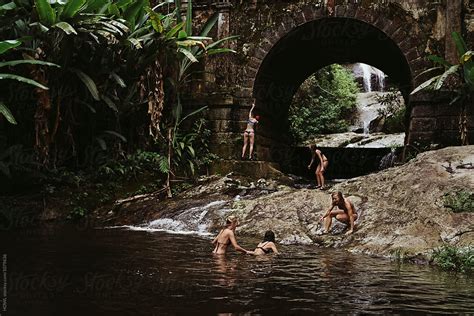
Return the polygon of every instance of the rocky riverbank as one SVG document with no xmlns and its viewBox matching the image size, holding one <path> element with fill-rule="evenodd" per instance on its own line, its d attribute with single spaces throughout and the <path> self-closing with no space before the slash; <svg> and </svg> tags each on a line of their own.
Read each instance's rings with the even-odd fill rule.
<svg viewBox="0 0 474 316">
<path fill-rule="evenodd" d="M 445 244 L 461 247 L 474 245 L 474 214 L 473 210 L 474 174 L 474 146 L 448 148 L 424 153 L 404 165 L 366 176 L 352 179 L 335 185 L 327 191 L 300 189 L 270 180 L 246 179 L 231 174 L 225 177 L 213 177 L 202 180 L 201 184 L 184 192 L 175 199 L 157 202 L 153 195 L 141 196 L 116 202 L 113 209 L 96 210 L 95 215 L 101 225 L 131 225 L 149 229 L 171 229 L 175 226 L 182 230 L 215 232 L 222 223 L 223 218 L 229 215 L 236 215 L 242 220 L 236 235 L 260 236 L 268 229 L 275 231 L 279 242 L 289 244 L 314 244 L 327 247 L 341 247 L 351 251 L 380 256 L 415 258 L 427 258 L 433 249 Z M 342 233 L 346 225 L 336 224 L 330 235 L 321 235 L 320 215 L 330 206 L 330 193 L 340 190 L 355 203 L 360 216 L 354 234 L 346 236 Z M 468 197 L 459 212 L 454 212 L 452 205 L 457 197 L 457 193 Z"/>
</svg>

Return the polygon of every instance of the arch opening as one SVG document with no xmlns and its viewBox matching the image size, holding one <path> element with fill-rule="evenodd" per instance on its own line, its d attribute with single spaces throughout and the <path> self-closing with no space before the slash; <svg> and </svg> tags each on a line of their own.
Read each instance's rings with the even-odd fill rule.
<svg viewBox="0 0 474 316">
<path fill-rule="evenodd" d="M 409 94 L 412 88 L 412 76 L 408 62 L 403 52 L 394 41 L 378 28 L 363 21 L 351 18 L 324 18 L 305 23 L 295 28 L 280 39 L 270 50 L 264 58 L 258 70 L 254 83 L 253 92 L 257 105 L 257 110 L 263 119 L 259 128 L 259 133 L 269 145 L 268 151 L 270 155 L 267 160 L 277 161 L 281 165 L 288 164 L 291 159 L 292 139 L 289 133 L 289 111 L 293 97 L 303 82 L 310 76 L 325 67 L 334 64 L 349 64 L 362 63 L 370 65 L 382 71 L 389 79 L 392 85 L 400 91 L 407 106 L 409 101 Z"/>
</svg>

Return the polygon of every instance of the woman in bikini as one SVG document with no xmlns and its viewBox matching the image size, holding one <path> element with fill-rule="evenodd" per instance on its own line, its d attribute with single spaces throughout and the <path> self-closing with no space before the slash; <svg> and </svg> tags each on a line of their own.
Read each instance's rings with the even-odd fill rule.
<svg viewBox="0 0 474 316">
<path fill-rule="evenodd" d="M 331 226 L 333 217 L 337 219 L 337 220 L 350 226 L 350 230 L 346 232 L 346 235 L 352 234 L 354 230 L 354 223 L 358 216 L 355 210 L 355 208 L 352 202 L 345 198 L 344 198 L 342 193 L 338 191 L 331 194 L 332 203 L 330 208 L 320 220 L 322 221 L 325 220 L 324 225 L 325 230 L 324 231 L 325 234 L 328 233 Z M 332 210 L 336 207 L 336 210 Z"/>
<path fill-rule="evenodd" d="M 255 134 L 254 127 L 257 123 L 258 124 L 259 117 L 257 114 L 254 118 L 252 112 L 255 106 L 255 100 L 252 105 L 251 109 L 249 113 L 249 117 L 247 121 L 247 125 L 246 129 L 243 134 L 244 138 L 243 146 L 242 151 L 242 155 L 241 157 L 243 161 L 245 158 L 245 154 L 247 147 L 248 142 L 249 144 L 249 160 L 253 160 L 253 151 Z"/>
<path fill-rule="evenodd" d="M 212 242 L 215 246 L 214 251 L 213 249 L 213 254 L 225 254 L 229 244 L 232 244 L 235 250 L 245 253 L 251 253 L 251 252 L 239 246 L 236 241 L 235 236 L 235 230 L 238 225 L 238 220 L 235 216 L 231 216 L 226 219 L 226 227 L 222 229 Z"/>
<path fill-rule="evenodd" d="M 320 188 L 322 191 L 324 188 L 325 180 L 324 176 L 324 172 L 325 172 L 328 166 L 328 160 L 326 156 L 318 149 L 317 150 L 316 145 L 312 144 L 308 147 L 311 151 L 312 157 L 310 164 L 308 165 L 308 169 L 310 169 L 314 162 L 317 156 L 319 163 L 316 169 L 315 173 L 317 182 L 317 187 L 315 188 Z"/>
<path fill-rule="evenodd" d="M 275 235 L 272 230 L 271 232 L 270 230 L 265 233 L 264 238 L 262 242 L 258 244 L 254 251 L 249 253 L 256 255 L 262 255 L 272 253 L 278 254 L 279 253 L 276 247 L 275 242 Z"/>
</svg>

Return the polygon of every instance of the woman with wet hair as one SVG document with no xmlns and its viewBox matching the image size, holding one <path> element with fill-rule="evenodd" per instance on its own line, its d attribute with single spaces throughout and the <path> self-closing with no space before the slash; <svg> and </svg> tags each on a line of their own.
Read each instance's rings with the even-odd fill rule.
<svg viewBox="0 0 474 316">
<path fill-rule="evenodd" d="M 276 247 L 275 242 L 275 235 L 273 231 L 269 230 L 265 233 L 265 234 L 262 242 L 258 244 L 254 251 L 250 253 L 257 255 L 263 255 L 267 254 L 272 253 L 272 252 L 277 254 L 279 253 Z"/>
<path fill-rule="evenodd" d="M 244 253 L 251 253 L 247 250 L 238 245 L 235 236 L 235 229 L 239 224 L 238 219 L 234 216 L 229 216 L 226 220 L 226 225 L 219 233 L 212 242 L 215 246 L 214 251 L 213 249 L 213 254 L 225 254 L 229 244 L 232 244 L 235 250 Z"/>
<path fill-rule="evenodd" d="M 243 143 L 241 159 L 244 160 L 247 147 L 248 144 L 249 146 L 249 154 L 248 158 L 249 160 L 253 160 L 253 153 L 255 134 L 255 128 L 254 130 L 255 125 L 259 123 L 260 116 L 256 115 L 255 118 L 252 113 L 254 108 L 255 108 L 255 102 L 254 100 L 251 109 L 249 113 L 249 117 L 247 121 L 247 125 L 245 130 L 243 134 L 244 139 Z"/>
<path fill-rule="evenodd" d="M 312 143 L 309 147 L 310 151 L 311 151 L 312 157 L 310 164 L 308 165 L 308 169 L 312 169 L 311 168 L 317 157 L 317 159 L 319 163 L 316 169 L 315 173 L 317 184 L 316 188 L 322 189 L 321 190 L 325 189 L 324 185 L 325 183 L 324 172 L 325 172 L 327 168 L 329 163 L 327 157 L 313 144 Z"/>
<path fill-rule="evenodd" d="M 339 221 L 349 226 L 350 226 L 350 230 L 346 232 L 346 235 L 352 234 L 354 230 L 354 223 L 358 216 L 355 210 L 355 208 L 352 202 L 346 198 L 344 198 L 342 192 L 338 191 L 331 194 L 332 203 L 330 208 L 320 220 L 323 221 L 324 219 L 324 233 L 327 234 L 328 233 L 332 223 L 332 218 L 335 218 Z M 332 209 L 337 208 L 334 210 Z"/>
</svg>

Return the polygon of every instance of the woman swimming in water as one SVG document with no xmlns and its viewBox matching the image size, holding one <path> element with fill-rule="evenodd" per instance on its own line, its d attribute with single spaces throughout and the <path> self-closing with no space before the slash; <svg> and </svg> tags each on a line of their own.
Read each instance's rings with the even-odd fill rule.
<svg viewBox="0 0 474 316">
<path fill-rule="evenodd" d="M 272 253 L 278 254 L 279 253 L 276 247 L 275 242 L 275 234 L 270 230 L 265 233 L 264 238 L 262 242 L 258 244 L 254 251 L 250 253 L 256 255 L 262 255 Z"/>
<path fill-rule="evenodd" d="M 212 242 L 215 246 L 213 253 L 216 254 L 225 254 L 227 248 L 229 244 L 232 244 L 235 250 L 245 253 L 251 253 L 251 252 L 239 246 L 236 241 L 235 234 L 235 230 L 239 223 L 237 218 L 233 216 L 229 216 L 226 220 L 226 227 L 222 229 Z"/>
<path fill-rule="evenodd" d="M 324 176 L 324 172 L 325 172 L 327 168 L 329 163 L 327 158 L 320 150 L 316 148 L 316 145 L 312 144 L 309 146 L 310 152 L 311 150 L 312 158 L 310 164 L 308 165 L 308 169 L 311 169 L 312 164 L 313 164 L 317 156 L 319 163 L 315 172 L 317 183 L 317 184 L 316 188 L 320 188 L 322 191 L 324 188 L 325 180 Z"/>
<path fill-rule="evenodd" d="M 249 144 L 249 154 L 248 159 L 251 160 L 253 159 L 253 152 L 255 133 L 254 127 L 259 121 L 259 117 L 257 114 L 254 118 L 252 112 L 255 106 L 255 100 L 252 105 L 251 109 L 249 113 L 249 117 L 247 121 L 247 125 L 246 129 L 243 134 L 244 138 L 241 158 L 244 160 L 248 142 Z"/>
</svg>

